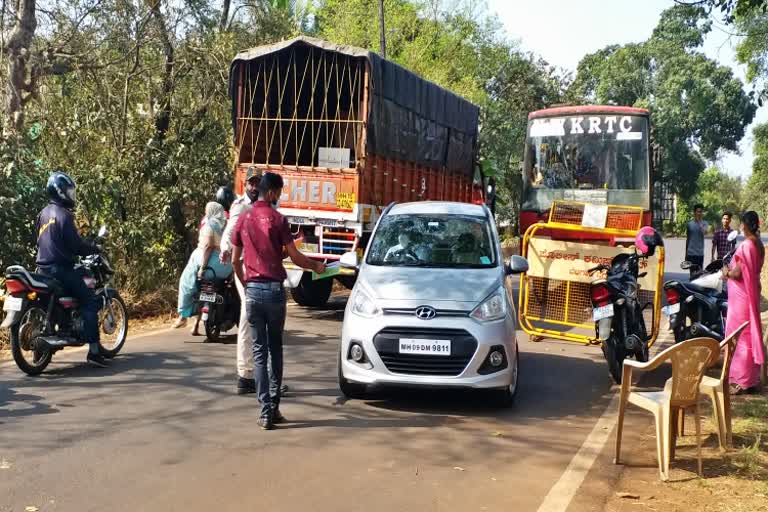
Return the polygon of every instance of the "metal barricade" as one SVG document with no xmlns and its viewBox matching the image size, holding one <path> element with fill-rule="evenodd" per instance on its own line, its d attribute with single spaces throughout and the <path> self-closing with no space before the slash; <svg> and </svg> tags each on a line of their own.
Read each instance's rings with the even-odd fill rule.
<svg viewBox="0 0 768 512">
<path fill-rule="evenodd" d="M 553 205 L 547 222 L 533 225 L 525 232 L 520 253 L 529 260 L 529 271 L 521 276 L 518 317 L 521 328 L 531 336 L 592 344 L 598 344 L 592 313 L 590 290 L 592 282 L 605 276 L 599 273 L 589 274 L 588 269 L 601 264 L 609 264 L 613 257 L 620 253 L 634 251 L 633 247 L 612 246 L 597 242 L 582 242 L 552 239 L 559 231 L 582 236 L 586 240 L 591 235 L 633 240 L 642 222 L 642 208 L 557 201 Z M 647 272 L 646 276 L 639 279 L 638 299 L 641 305 L 652 304 L 652 308 L 644 310 L 645 325 L 650 327 L 650 344 L 655 343 L 659 330 L 664 268 L 664 250 L 660 246 L 653 257 L 641 261 L 640 273 Z"/>
</svg>

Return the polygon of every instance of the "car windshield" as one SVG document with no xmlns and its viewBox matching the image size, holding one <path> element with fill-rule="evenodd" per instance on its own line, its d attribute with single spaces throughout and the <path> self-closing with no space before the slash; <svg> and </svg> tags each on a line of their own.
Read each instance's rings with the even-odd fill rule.
<svg viewBox="0 0 768 512">
<path fill-rule="evenodd" d="M 385 216 L 378 226 L 367 257 L 367 263 L 371 265 L 390 266 L 442 267 L 461 268 L 486 268 L 496 266 L 496 253 L 492 243 L 490 227 L 486 219 L 480 217 L 457 215 L 395 215 Z"/>
<path fill-rule="evenodd" d="M 553 200 L 564 200 L 649 207 L 649 192 L 648 123 L 646 117 L 638 116 L 594 115 L 534 119 L 529 122 L 523 176 L 523 210 L 548 210 Z"/>
</svg>

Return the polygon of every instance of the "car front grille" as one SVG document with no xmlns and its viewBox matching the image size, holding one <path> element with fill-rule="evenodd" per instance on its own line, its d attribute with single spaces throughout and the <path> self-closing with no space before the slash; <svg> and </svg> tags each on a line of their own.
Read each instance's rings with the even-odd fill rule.
<svg viewBox="0 0 768 512">
<path fill-rule="evenodd" d="M 476 351 L 477 342 L 467 331 L 458 329 L 400 328 L 385 328 L 374 337 L 374 346 L 389 372 L 410 375 L 456 376 L 462 373 Z M 428 339 L 446 339 L 451 340 L 451 352 L 450 356 L 440 355 L 399 354 L 399 338 Z"/>
</svg>

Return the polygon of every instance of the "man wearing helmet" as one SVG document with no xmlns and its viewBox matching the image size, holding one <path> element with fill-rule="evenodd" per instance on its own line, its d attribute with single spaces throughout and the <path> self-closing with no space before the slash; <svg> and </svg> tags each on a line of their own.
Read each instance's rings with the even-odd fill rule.
<svg viewBox="0 0 768 512">
<path fill-rule="evenodd" d="M 73 211 L 76 199 L 75 182 L 63 171 L 57 170 L 50 175 L 47 185 L 49 203 L 37 217 L 37 244 L 38 250 L 36 260 L 39 272 L 54 278 L 59 281 L 67 293 L 79 301 L 85 340 L 89 345 L 88 362 L 98 367 L 107 367 L 107 362 L 100 353 L 98 316 L 99 304 L 93 291 L 84 284 L 82 271 L 74 268 L 76 257 L 94 254 L 99 251 L 98 247 L 82 239 L 77 231 Z"/>
</svg>

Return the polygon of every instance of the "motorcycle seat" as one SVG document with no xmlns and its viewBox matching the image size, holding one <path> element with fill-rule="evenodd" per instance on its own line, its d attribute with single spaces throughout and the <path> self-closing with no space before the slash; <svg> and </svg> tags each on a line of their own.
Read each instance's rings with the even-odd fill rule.
<svg viewBox="0 0 768 512">
<path fill-rule="evenodd" d="M 63 285 L 56 279 L 46 275 L 38 273 L 30 272 L 19 266 L 12 266 L 7 269 L 5 277 L 9 279 L 14 278 L 27 283 L 34 288 L 43 291 L 49 291 L 54 294 L 59 295 L 63 293 Z"/>
<path fill-rule="evenodd" d="M 694 293 L 711 297 L 715 298 L 719 296 L 720 292 L 715 289 L 703 287 L 696 285 L 690 282 L 683 282 L 679 284 L 690 293 Z"/>
</svg>

